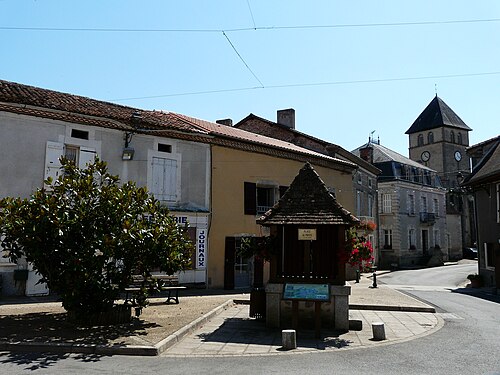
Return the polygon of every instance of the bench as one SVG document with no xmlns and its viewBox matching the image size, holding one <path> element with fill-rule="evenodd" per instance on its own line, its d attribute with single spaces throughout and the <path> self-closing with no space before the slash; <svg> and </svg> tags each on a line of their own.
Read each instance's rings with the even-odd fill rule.
<svg viewBox="0 0 500 375">
<path fill-rule="evenodd" d="M 169 304 L 172 301 L 179 305 L 179 291 L 187 288 L 184 286 L 179 286 L 178 275 L 172 275 L 154 274 L 150 276 L 155 280 L 161 281 L 160 286 L 160 290 L 168 293 L 165 303 Z M 129 287 L 125 288 L 126 295 L 124 304 L 129 304 L 136 305 L 136 296 L 137 292 L 139 292 L 142 285 L 143 279 L 142 275 L 135 275 L 131 278 L 133 279 L 132 283 Z"/>
</svg>

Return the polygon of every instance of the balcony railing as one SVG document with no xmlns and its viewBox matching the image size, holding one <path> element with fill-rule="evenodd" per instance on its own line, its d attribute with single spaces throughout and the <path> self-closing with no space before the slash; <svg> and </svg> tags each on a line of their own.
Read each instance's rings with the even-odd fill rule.
<svg viewBox="0 0 500 375">
<path fill-rule="evenodd" d="M 434 213 L 424 212 L 420 212 L 420 222 L 422 223 L 426 223 L 430 225 L 433 225 L 436 221 L 436 216 Z"/>
</svg>

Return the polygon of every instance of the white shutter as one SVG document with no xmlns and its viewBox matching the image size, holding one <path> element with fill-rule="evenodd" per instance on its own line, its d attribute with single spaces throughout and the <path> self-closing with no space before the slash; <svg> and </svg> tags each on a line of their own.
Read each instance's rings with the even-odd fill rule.
<svg viewBox="0 0 500 375">
<path fill-rule="evenodd" d="M 81 146 L 80 148 L 79 157 L 79 168 L 82 169 L 86 168 L 87 164 L 90 164 L 94 162 L 96 155 L 96 151 L 95 149 Z"/>
<path fill-rule="evenodd" d="M 64 151 L 64 143 L 54 142 L 48 141 L 46 145 L 45 168 L 44 179 L 47 179 L 48 177 L 52 177 L 53 181 L 56 180 L 61 173 L 60 167 L 61 167 L 60 159 L 63 155 Z"/>
<path fill-rule="evenodd" d="M 152 157 L 152 185 L 151 189 L 154 196 L 161 201 L 175 201 L 177 198 L 177 160 L 164 158 Z"/>
</svg>

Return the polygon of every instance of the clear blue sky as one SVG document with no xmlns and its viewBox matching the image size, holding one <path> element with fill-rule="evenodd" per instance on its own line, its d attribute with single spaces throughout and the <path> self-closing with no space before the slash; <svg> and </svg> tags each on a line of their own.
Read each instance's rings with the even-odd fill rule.
<svg viewBox="0 0 500 375">
<path fill-rule="evenodd" d="M 251 113 L 275 121 L 277 109 L 292 108 L 296 109 L 296 129 L 351 150 L 366 142 L 373 130 L 384 145 L 404 155 L 408 154 L 408 138 L 404 133 L 436 93 L 474 130 L 470 134 L 472 144 L 500 135 L 500 0 L 382 0 L 378 1 L 212 0 L 70 0 L 0 0 L 0 79 L 17 82 L 142 108 L 177 112 L 211 121 L 231 117 L 235 123 Z"/>
</svg>

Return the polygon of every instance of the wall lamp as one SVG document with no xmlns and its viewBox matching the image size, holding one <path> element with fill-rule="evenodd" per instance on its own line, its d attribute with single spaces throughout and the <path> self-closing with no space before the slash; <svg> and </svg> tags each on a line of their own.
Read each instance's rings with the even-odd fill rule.
<svg viewBox="0 0 500 375">
<path fill-rule="evenodd" d="M 124 138 L 125 142 L 125 146 L 122 152 L 122 160 L 126 161 L 131 160 L 132 160 L 135 152 L 134 148 L 130 147 L 129 144 L 131 141 L 133 134 L 134 133 L 126 132 Z"/>
</svg>

